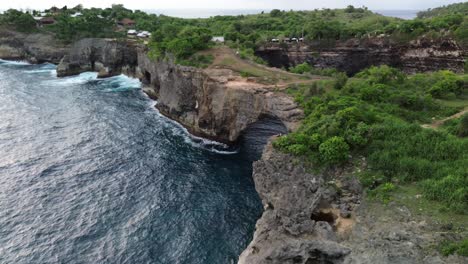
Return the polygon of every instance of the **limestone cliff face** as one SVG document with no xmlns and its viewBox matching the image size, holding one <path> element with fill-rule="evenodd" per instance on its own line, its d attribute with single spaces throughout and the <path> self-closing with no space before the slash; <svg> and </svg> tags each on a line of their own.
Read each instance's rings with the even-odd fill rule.
<svg viewBox="0 0 468 264">
<path fill-rule="evenodd" d="M 432 71 L 445 69 L 457 72 L 463 72 L 464 68 L 464 62 L 468 54 L 467 50 L 454 41 L 449 39 L 435 40 L 421 39 L 413 41 L 407 44 L 399 44 L 387 38 L 375 38 L 373 39 L 353 39 L 342 42 L 337 41 L 327 42 L 326 41 L 318 42 L 279 44 L 271 43 L 260 48 L 256 52 L 256 54 L 266 60 L 271 66 L 278 67 L 288 67 L 307 62 L 318 68 L 336 68 L 349 74 L 354 74 L 365 68 L 374 65 L 380 65 L 384 64 L 399 68 L 408 73 Z"/>
<path fill-rule="evenodd" d="M 48 62 L 57 64 L 68 51 L 68 46 L 61 43 L 55 39 L 53 35 L 49 34 L 27 34 L 1 29 L 0 32 L 0 58 L 10 60 L 27 60 L 33 63 L 41 63 Z"/>
<path fill-rule="evenodd" d="M 454 255 L 447 257 L 442 256 L 433 248 L 452 235 L 455 240 L 461 240 L 464 236 L 455 232 L 449 233 L 441 224 L 417 213 L 413 214 L 407 207 L 398 203 L 384 205 L 380 202 L 371 202 L 367 199 L 363 199 L 363 192 L 358 180 L 354 176 L 355 172 L 365 167 L 365 159 L 357 168 L 350 165 L 343 168 L 324 169 L 320 172 L 307 167 L 303 159 L 276 151 L 270 143 L 265 149 L 261 160 L 254 163 L 253 177 L 256 189 L 264 206 L 263 215 L 257 222 L 253 240 L 240 256 L 238 264 L 376 264 L 429 264 L 458 264 L 467 263 L 468 257 Z"/>
<path fill-rule="evenodd" d="M 161 113 L 179 122 L 188 128 L 192 133 L 227 143 L 234 143 L 246 128 L 257 121 L 267 117 L 279 119 L 290 131 L 296 127 L 303 114 L 296 104 L 289 96 L 273 91 L 267 86 L 245 81 L 236 76 L 229 70 L 203 70 L 176 65 L 169 61 L 156 61 L 149 59 L 145 52 L 140 52 L 138 58 L 138 76 L 151 87 L 146 91 L 158 100 L 157 107 Z"/>
<path fill-rule="evenodd" d="M 342 263 L 351 252 L 351 248 L 341 245 L 339 241 L 352 227 L 353 222 L 351 213 L 360 201 L 361 188 L 358 182 L 351 178 L 344 180 L 340 182 L 331 171 L 326 173 L 311 173 L 302 164 L 300 160 L 290 155 L 277 152 L 270 144 L 266 147 L 262 159 L 254 163 L 254 170 L 253 175 L 257 192 L 260 196 L 265 209 L 262 217 L 258 220 L 253 240 L 246 250 L 240 255 L 239 264 L 294 263 L 300 264 L 313 263 L 326 263 L 331 264 Z M 337 186 L 342 186 L 339 193 Z"/>
<path fill-rule="evenodd" d="M 70 47 L 69 51 L 61 60 L 57 68 L 57 75 L 60 77 L 75 75 L 87 71 L 95 71 L 99 73 L 98 77 L 108 77 L 125 73 L 132 73 L 137 65 L 137 48 L 132 42 L 122 41 L 111 39 L 101 39 L 89 38 L 77 41 Z"/>
</svg>

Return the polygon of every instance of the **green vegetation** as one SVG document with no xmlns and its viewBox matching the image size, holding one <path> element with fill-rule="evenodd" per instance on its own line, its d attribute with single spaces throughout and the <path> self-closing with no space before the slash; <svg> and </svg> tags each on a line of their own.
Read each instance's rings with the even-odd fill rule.
<svg viewBox="0 0 468 264">
<path fill-rule="evenodd" d="M 468 256 L 468 238 L 466 238 L 461 241 L 457 242 L 451 242 L 447 241 L 443 243 L 442 244 L 439 248 L 440 252 L 445 256 L 451 255 L 453 254 L 457 254 L 461 256 Z"/>
<path fill-rule="evenodd" d="M 445 117 L 460 111 L 460 107 L 451 107 L 441 104 L 434 96 L 443 98 L 450 97 L 462 97 L 466 92 L 466 78 L 446 71 L 408 76 L 397 70 L 386 66 L 368 68 L 351 79 L 339 90 L 335 89 L 336 80 L 327 80 L 319 82 L 315 86 L 291 88 L 289 91 L 303 107 L 306 116 L 302 126 L 298 131 L 282 137 L 274 142 L 275 147 L 298 155 L 306 156 L 312 162 L 318 165 L 330 165 L 354 161 L 347 158 L 349 153 L 352 157 L 367 156 L 368 168 L 361 176 L 362 183 L 377 194 L 385 193 L 390 189 L 388 184 L 418 183 L 421 187 L 425 198 L 442 202 L 451 210 L 462 213 L 468 213 L 468 171 L 466 167 L 468 163 L 468 140 L 443 131 L 422 128 L 419 124 L 431 122 L 433 117 Z M 323 87 L 318 91 L 328 91 L 327 93 L 317 92 L 317 87 Z M 380 196 L 381 200 L 386 200 L 386 195 Z"/>
<path fill-rule="evenodd" d="M 293 73 L 300 74 L 308 73 L 312 71 L 312 66 L 310 64 L 306 63 L 301 63 L 303 64 L 299 64 L 291 68 L 290 69 L 289 71 Z"/>
<path fill-rule="evenodd" d="M 440 16 L 455 14 L 468 15 L 468 3 L 466 2 L 464 3 L 459 3 L 441 7 L 436 8 L 427 10 L 428 11 L 423 11 L 418 13 L 418 18 L 431 18 L 435 17 Z"/>
<path fill-rule="evenodd" d="M 467 113 L 462 116 L 462 117 L 446 121 L 443 125 L 442 128 L 447 132 L 453 135 L 460 137 L 468 137 L 468 113 Z"/>
<path fill-rule="evenodd" d="M 181 28 L 174 28 L 170 25 L 166 25 L 159 29 L 152 35 L 151 50 L 151 54 L 155 57 L 164 57 L 166 53 L 173 54 L 178 59 L 186 59 L 198 51 L 208 49 L 212 44 L 210 41 L 212 37 L 210 31 L 204 28 L 192 26 L 188 26 Z"/>
<path fill-rule="evenodd" d="M 209 54 L 209 55 L 200 54 L 196 54 L 192 56 L 185 60 L 179 60 L 178 63 L 182 65 L 195 67 L 200 68 L 206 68 L 212 64 L 214 59 L 213 55 Z"/>
<path fill-rule="evenodd" d="M 268 42 L 275 38 L 297 38 L 304 37 L 306 41 L 311 40 L 321 40 L 324 45 L 339 39 L 360 38 L 374 37 L 383 34 L 394 39 L 407 41 L 424 35 L 433 38 L 452 36 L 464 41 L 468 40 L 468 22 L 466 10 L 466 3 L 433 10 L 420 14 L 420 18 L 412 20 L 405 20 L 383 16 L 372 12 L 365 8 L 358 8 L 350 6 L 344 9 L 327 9 L 308 11 L 289 11 L 273 10 L 269 13 L 264 13 L 255 15 L 219 16 L 203 19 L 184 19 L 146 13 L 138 10 L 130 10 L 121 5 L 114 5 L 110 8 L 101 9 L 95 8 L 85 9 L 81 6 L 70 8 L 65 7 L 46 10 L 46 16 L 56 18 L 57 25 L 36 28 L 32 15 L 37 16 L 40 12 L 25 13 L 20 11 L 10 10 L 0 16 L 0 24 L 14 27 L 21 31 L 28 32 L 34 30 L 52 31 L 61 39 L 67 42 L 84 37 L 117 37 L 125 35 L 125 30 L 116 26 L 116 22 L 128 17 L 135 22 L 134 29 L 148 31 L 153 33 L 151 48 L 154 56 L 165 56 L 166 52 L 173 53 L 177 59 L 185 60 L 198 51 L 209 48 L 209 37 L 216 36 L 224 36 L 229 47 L 239 50 L 241 57 L 263 63 L 253 55 L 255 48 Z M 83 16 L 69 17 L 76 12 L 80 12 Z"/>
<path fill-rule="evenodd" d="M 71 42 L 78 39 L 90 37 L 102 38 L 111 37 L 125 37 L 124 33 L 119 33 L 114 31 L 114 23 L 111 19 L 101 18 L 96 15 L 101 12 L 88 12 L 78 17 L 71 17 L 67 14 L 61 14 L 56 17 L 56 23 L 47 27 L 47 30 L 56 34 L 57 38 L 65 42 Z"/>
<path fill-rule="evenodd" d="M 5 14 L 0 15 L 0 25 L 5 25 L 13 27 L 16 30 L 22 32 L 29 33 L 35 31 L 36 31 L 36 23 L 32 16 L 29 14 L 19 11 L 12 9 L 10 9 L 3 13 Z"/>
</svg>

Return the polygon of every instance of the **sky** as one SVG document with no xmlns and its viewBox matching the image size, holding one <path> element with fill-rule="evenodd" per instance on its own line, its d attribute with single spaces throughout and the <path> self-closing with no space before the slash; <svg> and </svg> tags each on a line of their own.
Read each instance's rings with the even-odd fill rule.
<svg viewBox="0 0 468 264">
<path fill-rule="evenodd" d="M 4 10 L 9 8 L 24 9 L 42 9 L 54 6 L 61 7 L 65 5 L 72 7 L 80 3 L 87 7 L 108 7 L 112 4 L 124 4 L 127 8 L 134 9 L 190 9 L 194 8 L 203 9 L 253 9 L 270 10 L 276 8 L 286 10 L 292 9 L 299 10 L 311 9 L 327 7 L 328 8 L 337 8 L 344 7 L 351 4 L 355 6 L 366 6 L 373 10 L 421 10 L 459 2 L 467 2 L 460 0 L 344 0 L 278 0 L 0 0 L 0 10 Z"/>
</svg>

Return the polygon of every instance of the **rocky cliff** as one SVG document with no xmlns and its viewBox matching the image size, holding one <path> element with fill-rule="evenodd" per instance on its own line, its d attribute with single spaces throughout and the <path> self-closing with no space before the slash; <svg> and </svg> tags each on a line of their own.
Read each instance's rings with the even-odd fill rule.
<svg viewBox="0 0 468 264">
<path fill-rule="evenodd" d="M 320 171 L 307 167 L 302 159 L 276 151 L 270 143 L 265 149 L 261 160 L 255 162 L 253 176 L 256 188 L 264 206 L 263 216 L 258 220 L 253 240 L 239 258 L 239 264 L 355 264 L 414 264 L 443 263 L 458 264 L 467 263 L 468 257 L 455 256 L 443 257 L 433 247 L 451 235 L 463 238 L 461 234 L 447 232 L 440 224 L 431 222 L 420 215 L 413 215 L 411 211 L 403 205 L 374 203 L 364 199 L 362 189 L 354 174 L 365 166 L 365 159 L 358 167 L 333 168 Z"/>
<path fill-rule="evenodd" d="M 89 38 L 77 41 L 72 45 L 66 55 L 61 60 L 57 68 L 57 75 L 60 77 L 79 74 L 79 73 L 87 71 L 94 71 L 98 72 L 98 77 L 104 78 L 125 73 L 130 74 L 134 72 L 138 63 L 137 58 L 137 46 L 134 42 L 122 41 L 111 39 L 97 39 Z"/>
<path fill-rule="evenodd" d="M 328 41 L 301 43 L 270 43 L 260 48 L 256 51 L 256 55 L 260 56 L 272 66 L 277 67 L 289 67 L 306 62 L 317 68 L 335 68 L 346 72 L 351 75 L 356 73 L 363 69 L 373 65 L 380 65 L 384 64 L 399 68 L 408 73 L 424 72 L 445 69 L 451 70 L 455 72 L 463 72 L 465 60 L 468 55 L 467 49 L 453 40 L 448 39 L 436 40 L 420 39 L 404 44 L 398 43 L 387 38 L 374 38 L 370 39 L 352 39 L 345 41 Z"/>
<path fill-rule="evenodd" d="M 25 34 L 13 31 L 2 29 L 0 29 L 0 58 L 10 60 L 27 60 L 33 63 L 41 63 L 48 62 L 58 64 L 60 61 L 68 51 L 69 47 L 56 40 L 52 34 Z"/>
<path fill-rule="evenodd" d="M 246 81 L 229 70 L 218 69 L 204 70 L 176 65 L 169 61 L 154 61 L 148 58 L 145 52 L 140 52 L 138 58 L 138 76 L 151 88 L 146 91 L 158 100 L 157 107 L 161 113 L 179 122 L 188 128 L 192 133 L 227 143 L 233 143 L 241 136 L 243 131 L 256 122 L 265 118 L 273 118 L 279 120 L 290 130 L 294 129 L 298 124 L 303 114 L 294 101 L 287 95 L 273 91 L 272 87 Z"/>
</svg>

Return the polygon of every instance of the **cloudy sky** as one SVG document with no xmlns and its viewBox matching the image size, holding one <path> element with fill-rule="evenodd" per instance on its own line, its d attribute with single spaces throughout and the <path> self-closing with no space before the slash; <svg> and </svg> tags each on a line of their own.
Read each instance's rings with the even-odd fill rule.
<svg viewBox="0 0 468 264">
<path fill-rule="evenodd" d="M 49 7 L 54 5 L 60 7 L 66 5 L 70 7 L 74 6 L 80 3 L 87 7 L 107 7 L 114 3 L 120 3 L 131 9 L 185 9 L 190 8 L 213 9 L 260 9 L 269 10 L 274 8 L 285 9 L 310 9 L 326 7 L 333 8 L 343 7 L 350 4 L 357 6 L 364 5 L 374 10 L 383 10 L 387 9 L 394 10 L 400 10 L 407 9 L 420 10 L 458 2 L 465 2 L 461 0 L 343 0 L 253 0 L 0 0 L 0 9 L 17 8 L 34 8 L 36 9 Z"/>
</svg>

